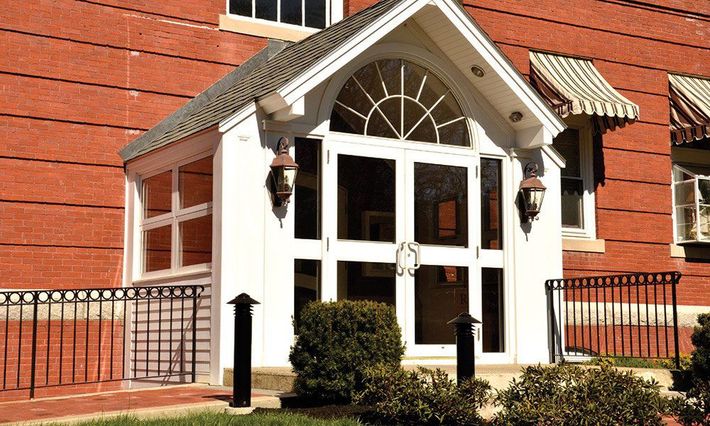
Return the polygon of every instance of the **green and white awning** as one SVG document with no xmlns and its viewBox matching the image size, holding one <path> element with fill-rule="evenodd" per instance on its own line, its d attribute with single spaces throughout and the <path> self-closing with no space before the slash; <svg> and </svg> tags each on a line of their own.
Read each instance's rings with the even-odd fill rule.
<svg viewBox="0 0 710 426">
<path fill-rule="evenodd" d="M 531 69 L 530 76 L 531 83 L 554 110 L 562 117 L 575 114 L 586 114 L 593 117 L 595 131 L 599 133 L 623 126 L 636 120 L 639 116 L 639 107 L 616 91 L 602 76 L 590 60 L 537 52 L 530 52 Z"/>
<path fill-rule="evenodd" d="M 674 145 L 679 145 L 702 140 L 710 137 L 710 79 L 670 74 L 669 75 L 670 112 L 670 120 L 671 140 Z"/>
</svg>

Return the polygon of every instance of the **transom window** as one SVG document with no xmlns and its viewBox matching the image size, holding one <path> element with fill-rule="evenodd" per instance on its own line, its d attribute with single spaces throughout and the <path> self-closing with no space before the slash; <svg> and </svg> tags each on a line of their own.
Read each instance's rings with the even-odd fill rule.
<svg viewBox="0 0 710 426">
<path fill-rule="evenodd" d="M 439 78 L 427 69 L 402 59 L 386 59 L 373 62 L 360 69 L 349 78 L 337 97 L 331 116 L 330 129 L 334 131 L 403 140 L 459 146 L 471 146 L 467 120 L 452 92 Z"/>
<path fill-rule="evenodd" d="M 698 242 L 710 242 L 710 168 L 706 167 L 689 165 L 673 165 L 673 185 L 676 231 L 677 243 Z"/>
<path fill-rule="evenodd" d="M 141 178 L 140 195 L 142 210 L 140 221 L 142 247 L 141 272 L 145 274 L 179 272 L 206 268 L 211 264 L 212 250 L 212 208 L 213 156 L 176 164 L 171 169 Z"/>
<path fill-rule="evenodd" d="M 329 13 L 328 8 L 329 4 L 329 0 L 229 0 L 229 13 L 250 18 L 259 19 L 274 22 L 312 28 L 323 29 L 329 24 L 328 19 Z"/>
</svg>

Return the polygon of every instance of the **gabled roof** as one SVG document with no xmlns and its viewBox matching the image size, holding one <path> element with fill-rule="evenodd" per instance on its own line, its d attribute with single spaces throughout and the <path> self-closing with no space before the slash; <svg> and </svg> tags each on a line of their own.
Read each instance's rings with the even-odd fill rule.
<svg viewBox="0 0 710 426">
<path fill-rule="evenodd" d="M 300 41 L 285 47 L 281 44 L 274 43 L 173 114 L 152 129 L 123 148 L 120 153 L 125 162 L 224 122 L 256 102 L 275 99 L 278 105 L 290 105 L 342 66 L 348 58 L 374 44 L 386 31 L 390 31 L 428 5 L 439 8 L 456 29 L 460 31 L 496 72 L 504 78 L 504 83 L 526 106 L 553 135 L 567 127 L 527 82 L 492 41 L 455 0 L 383 0 L 370 7 Z"/>
<path fill-rule="evenodd" d="M 266 48 L 164 120 L 155 127 L 127 145 L 119 152 L 124 161 L 128 161 L 146 153 L 213 126 L 259 98 L 269 94 L 301 73 L 356 34 L 373 21 L 397 5 L 410 0 L 384 0 L 323 30 L 287 47 L 278 43 L 272 43 Z"/>
</svg>

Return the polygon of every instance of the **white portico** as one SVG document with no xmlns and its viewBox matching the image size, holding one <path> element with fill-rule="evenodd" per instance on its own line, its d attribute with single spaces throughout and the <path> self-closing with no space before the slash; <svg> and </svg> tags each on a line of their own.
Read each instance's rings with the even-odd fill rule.
<svg viewBox="0 0 710 426">
<path fill-rule="evenodd" d="M 560 169 L 565 164 L 549 145 L 565 126 L 454 0 L 385 0 L 294 45 L 274 44 L 125 149 L 128 187 L 126 286 L 139 281 L 186 282 L 197 280 L 210 284 L 211 300 L 205 337 L 210 346 L 204 357 L 211 381 L 219 383 L 232 361 L 233 316 L 226 302 L 243 291 L 262 303 L 254 310 L 254 366 L 286 366 L 294 335 L 293 321 L 304 304 L 312 300 L 369 299 L 394 305 L 407 348 L 407 362 L 454 362 L 454 334 L 446 322 L 464 310 L 482 321 L 477 347 L 479 363 L 533 363 L 549 361 L 544 280 L 562 276 L 560 201 Z M 181 206 L 188 186 L 181 184 L 182 167 L 211 157 L 211 169 L 200 173 L 213 179 L 211 197 L 201 205 L 173 208 L 171 257 L 162 268 L 148 233 L 160 225 L 155 217 L 147 217 L 146 181 L 171 169 L 173 202 Z M 301 167 L 289 205 L 275 203 L 269 166 L 283 137 L 290 141 L 290 154 Z M 519 187 L 527 163 L 536 162 L 547 193 L 539 218 L 531 223 L 521 219 L 518 202 Z M 184 222 L 209 214 L 211 218 L 211 255 L 186 265 Z"/>
</svg>

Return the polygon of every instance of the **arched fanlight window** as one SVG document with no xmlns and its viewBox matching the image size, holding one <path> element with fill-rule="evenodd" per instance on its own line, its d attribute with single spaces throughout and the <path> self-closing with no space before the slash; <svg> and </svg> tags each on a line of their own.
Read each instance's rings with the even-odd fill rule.
<svg viewBox="0 0 710 426">
<path fill-rule="evenodd" d="M 337 97 L 331 116 L 330 129 L 334 131 L 412 141 L 435 143 L 458 146 L 471 146 L 467 122 L 459 105 L 450 89 L 431 72 L 417 65 L 402 59 L 387 59 L 373 62 L 360 69 L 349 78 Z"/>
</svg>

